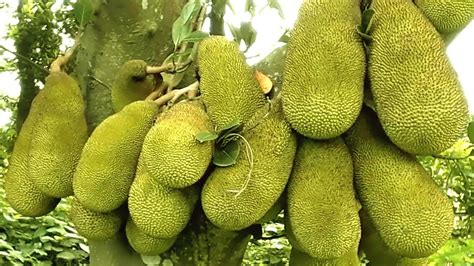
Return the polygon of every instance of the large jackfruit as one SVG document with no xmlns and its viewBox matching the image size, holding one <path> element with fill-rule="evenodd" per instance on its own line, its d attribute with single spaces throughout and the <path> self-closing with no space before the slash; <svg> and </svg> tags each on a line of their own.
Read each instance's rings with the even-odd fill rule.
<svg viewBox="0 0 474 266">
<path fill-rule="evenodd" d="M 235 165 L 223 168 L 219 167 L 212 172 L 206 181 L 201 194 L 202 206 L 207 217 L 214 225 L 227 230 L 239 230 L 247 227 L 255 223 L 262 218 L 278 199 L 285 187 L 288 181 L 296 148 L 296 139 L 289 126 L 284 120 L 280 106 L 275 106 L 267 116 L 268 108 L 262 108 L 243 129 L 243 136 L 250 147 L 252 154 L 246 148 L 244 140 L 239 140 L 240 152 Z M 248 160 L 253 154 L 253 161 Z"/>
<path fill-rule="evenodd" d="M 114 110 L 118 112 L 124 108 L 127 105 L 135 101 L 144 100 L 149 94 L 155 90 L 156 82 L 154 75 L 148 75 L 146 72 L 147 63 L 142 60 L 131 60 L 126 62 L 120 67 L 111 89 L 111 97 Z"/>
<path fill-rule="evenodd" d="M 122 219 L 121 214 L 118 209 L 108 213 L 100 213 L 92 211 L 86 208 L 74 197 L 71 206 L 70 214 L 70 218 L 75 227 L 79 234 L 86 238 L 90 240 L 103 240 L 108 239 L 114 236 L 120 229 L 122 224 Z"/>
<path fill-rule="evenodd" d="M 315 258 L 293 247 L 290 254 L 289 263 L 290 266 L 360 266 L 360 260 L 358 256 L 357 249 L 357 245 L 351 248 L 347 253 L 340 257 L 335 259 L 323 260 Z"/>
<path fill-rule="evenodd" d="M 414 2 L 440 33 L 445 34 L 455 33 L 465 27 L 468 23 L 474 19 L 474 1 L 470 0 L 414 0 Z"/>
<path fill-rule="evenodd" d="M 173 238 L 183 230 L 190 219 L 195 205 L 198 198 L 198 193 L 197 188 L 193 186 L 182 189 L 178 189 L 166 187 L 157 182 L 148 172 L 142 156 L 140 156 L 137 172 L 129 193 L 128 205 L 131 218 L 139 229 L 151 237 L 164 238 Z"/>
<path fill-rule="evenodd" d="M 137 252 L 142 255 L 151 256 L 155 256 L 160 254 L 168 250 L 173 245 L 176 240 L 177 236 L 170 238 L 158 238 L 150 236 L 145 233 L 137 227 L 134 223 L 132 219 L 128 219 L 126 226 L 126 236 L 131 247 Z"/>
<path fill-rule="evenodd" d="M 306 137 L 321 139 L 333 138 L 342 134 L 353 124 L 361 108 L 363 97 L 363 84 L 365 72 L 365 53 L 363 45 L 356 31 L 356 26 L 361 22 L 361 14 L 358 0 L 321 0 L 317 1 L 305 0 L 300 9 L 298 19 L 293 30 L 289 41 L 284 73 L 284 79 L 282 91 L 282 97 L 285 116 L 295 130 Z"/>
<path fill-rule="evenodd" d="M 403 150 L 415 154 L 437 154 L 451 147 L 460 136 L 465 132 L 469 118 L 467 104 L 455 72 L 447 58 L 443 41 L 435 29 L 410 0 L 373 0 L 372 5 L 375 11 L 371 33 L 372 39 L 369 46 L 369 65 L 368 72 L 377 113 L 384 130 L 393 143 Z"/>
<path fill-rule="evenodd" d="M 45 215 L 54 209 L 59 202 L 59 199 L 48 196 L 39 190 L 34 184 L 31 178 L 29 168 L 29 151 L 30 143 L 34 133 L 34 128 L 36 117 L 35 113 L 30 113 L 23 125 L 17 137 L 13 151 L 9 161 L 9 165 L 8 170 L 5 176 L 4 184 L 7 202 L 10 204 L 13 209 L 22 215 L 33 217 Z M 35 99 L 33 103 L 37 100 Z"/>
<path fill-rule="evenodd" d="M 156 103 L 152 101 L 137 101 L 128 105 L 122 110 L 104 120 L 92 133 L 84 148 L 73 179 L 73 186 L 75 195 L 82 205 L 91 210 L 98 212 L 108 212 L 116 209 L 127 200 L 129 190 L 133 180 L 139 156 L 145 136 L 153 124 L 154 119 L 159 109 Z"/>
<path fill-rule="evenodd" d="M 245 57 L 241 53 L 237 44 L 228 40 L 224 37 L 220 36 L 216 36 L 205 39 L 201 42 L 198 49 L 198 63 L 200 79 L 200 88 L 205 106 L 211 120 L 218 130 L 237 120 L 244 124 L 250 119 L 257 109 L 265 104 L 264 96 L 261 92 L 252 71 L 245 61 Z"/>
<path fill-rule="evenodd" d="M 300 250 L 318 259 L 323 260 L 339 258 L 350 251 L 359 242 L 361 231 L 358 213 L 360 204 L 356 201 L 353 185 L 353 167 L 350 152 L 341 137 L 325 141 L 318 141 L 304 138 L 299 143 L 292 172 L 288 186 L 287 202 L 286 223 L 290 225 L 292 233 L 291 243 L 296 245 Z"/>
<path fill-rule="evenodd" d="M 47 195 L 57 198 L 71 196 L 73 192 L 72 179 L 84 145 L 88 137 L 88 131 L 84 111 L 84 103 L 79 86 L 75 80 L 65 73 L 61 72 L 52 72 L 46 79 L 44 89 L 40 91 L 31 107 L 30 114 L 35 114 L 34 133 L 31 140 L 29 156 L 29 173 L 36 187 Z"/>
<path fill-rule="evenodd" d="M 161 118 L 158 121 L 147 134 L 144 142 L 142 151 L 144 160 L 149 174 L 159 183 L 166 186 L 176 188 L 181 188 L 189 186 L 195 183 L 203 176 L 211 161 L 213 149 L 212 142 L 207 142 L 201 143 L 196 139 L 196 135 L 201 132 L 206 131 L 212 132 L 213 128 L 206 113 L 205 112 L 202 105 L 196 102 L 183 102 L 174 106 Z"/>
<path fill-rule="evenodd" d="M 363 207 L 366 211 L 385 244 L 396 254 L 403 257 L 416 258 L 428 256 L 436 251 L 450 238 L 453 224 L 453 215 L 452 206 L 449 200 L 438 187 L 414 156 L 400 150 L 387 138 L 377 120 L 375 113 L 368 108 L 364 108 L 355 124 L 348 133 L 347 143 L 351 151 L 354 163 L 354 174 L 356 189 Z"/>
</svg>

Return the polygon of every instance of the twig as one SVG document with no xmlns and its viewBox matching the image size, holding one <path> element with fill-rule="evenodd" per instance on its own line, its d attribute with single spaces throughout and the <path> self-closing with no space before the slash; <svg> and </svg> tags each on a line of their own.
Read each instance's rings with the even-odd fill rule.
<svg viewBox="0 0 474 266">
<path fill-rule="evenodd" d="M 228 192 L 232 192 L 237 194 L 233 197 L 236 198 L 245 191 L 250 181 L 252 174 L 254 163 L 254 157 L 252 149 L 250 145 L 246 139 L 241 135 L 237 133 L 231 133 L 226 136 L 228 137 L 232 136 L 236 136 L 242 139 L 244 142 L 246 146 L 246 151 L 247 159 L 249 163 L 249 171 L 245 180 L 245 181 L 240 190 L 228 190 Z"/>
<path fill-rule="evenodd" d="M 176 64 L 172 62 L 172 63 L 165 64 L 160 66 L 147 66 L 146 69 L 146 73 L 149 74 L 158 74 L 164 72 L 176 72 L 177 70 L 178 69 L 183 68 L 190 64 L 191 64 L 192 60 L 186 60 L 186 61 L 182 63 Z"/>
<path fill-rule="evenodd" d="M 146 100 L 155 100 L 162 95 L 163 95 L 164 91 L 168 88 L 168 84 L 166 82 L 162 82 L 158 88 L 148 95 L 145 99 Z"/>
<path fill-rule="evenodd" d="M 196 90 L 198 90 L 199 86 L 199 82 L 195 82 L 190 85 L 184 88 L 176 90 L 173 90 L 169 92 L 155 100 L 155 102 L 159 105 L 157 106 L 161 106 L 165 104 L 170 101 L 172 102 L 176 101 L 179 97 L 189 92 Z"/>
<path fill-rule="evenodd" d="M 87 76 L 94 80 L 101 85 L 109 89 L 111 89 L 111 86 L 100 80 L 94 76 L 93 75 L 89 75 Z"/>
<path fill-rule="evenodd" d="M 4 46 L 2 45 L 0 45 L 0 48 L 14 55 L 19 59 L 23 60 L 28 63 L 35 67 L 46 74 L 49 74 L 48 70 L 45 69 L 40 66 L 28 58 L 16 52 L 10 50 Z"/>
<path fill-rule="evenodd" d="M 269 240 L 281 238 L 287 236 L 284 234 L 280 235 L 278 235 L 267 237 L 262 237 L 258 240 Z"/>
</svg>

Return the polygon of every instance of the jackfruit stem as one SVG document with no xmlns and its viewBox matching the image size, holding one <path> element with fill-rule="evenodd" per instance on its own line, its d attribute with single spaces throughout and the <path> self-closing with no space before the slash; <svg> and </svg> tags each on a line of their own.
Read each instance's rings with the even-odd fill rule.
<svg viewBox="0 0 474 266">
<path fill-rule="evenodd" d="M 192 63 L 192 59 L 189 59 L 181 63 L 177 63 L 173 62 L 159 66 L 147 66 L 146 69 L 146 73 L 149 74 L 158 74 L 164 72 L 171 72 L 173 73 L 178 71 L 178 70 L 183 68 L 186 67 Z"/>
<path fill-rule="evenodd" d="M 162 82 L 157 89 L 156 89 L 145 98 L 145 100 L 156 100 L 158 98 L 163 95 L 164 91 L 168 88 L 168 84 L 166 82 Z"/>
<path fill-rule="evenodd" d="M 57 72 L 61 72 L 61 67 L 65 65 L 69 60 L 72 54 L 72 52 L 69 52 L 64 55 L 65 56 L 60 56 L 54 60 L 51 64 L 50 69 L 50 73 Z"/>
<path fill-rule="evenodd" d="M 172 105 L 178 98 L 187 93 L 193 92 L 193 96 L 198 91 L 199 87 L 199 82 L 197 81 L 193 83 L 186 87 L 181 89 L 173 90 L 169 92 L 155 100 L 155 102 L 159 105 L 157 106 L 162 106 L 167 103 L 170 102 Z M 192 97 L 187 97 L 190 98 Z"/>
<path fill-rule="evenodd" d="M 245 143 L 247 159 L 249 163 L 249 171 L 247 175 L 246 179 L 240 190 L 227 190 L 227 192 L 235 193 L 237 194 L 233 197 L 236 198 L 241 195 L 240 194 L 244 192 L 248 185 L 250 181 L 253 169 L 254 163 L 254 157 L 252 149 L 248 141 L 241 135 L 237 133 L 231 133 L 227 135 L 228 137 L 232 136 L 236 136 L 242 139 Z"/>
</svg>

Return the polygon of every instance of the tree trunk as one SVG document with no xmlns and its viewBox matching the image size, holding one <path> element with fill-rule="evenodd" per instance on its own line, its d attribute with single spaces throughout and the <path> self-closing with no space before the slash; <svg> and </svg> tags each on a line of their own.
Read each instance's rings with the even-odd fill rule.
<svg viewBox="0 0 474 266">
<path fill-rule="evenodd" d="M 82 37 L 71 66 L 74 70 L 72 75 L 76 77 L 83 91 L 87 105 L 86 113 L 90 131 L 94 129 L 100 122 L 113 113 L 110 95 L 110 87 L 120 66 L 129 59 L 143 59 L 151 65 L 159 65 L 173 50 L 171 31 L 174 20 L 179 16 L 180 12 L 186 1 L 182 0 L 169 1 L 163 0 L 116 0 L 110 1 L 94 0 L 94 19 L 86 28 Z M 250 237 L 246 231 L 232 232 L 219 229 L 211 225 L 203 214 L 202 209 L 198 206 L 187 228 L 182 232 L 174 246 L 167 252 L 158 257 L 153 258 L 158 264 L 169 265 L 197 265 L 240 265 Z M 123 230 L 115 237 L 106 241 L 90 241 L 90 258 L 91 265 L 143 265 L 142 258 L 128 246 Z"/>
</svg>

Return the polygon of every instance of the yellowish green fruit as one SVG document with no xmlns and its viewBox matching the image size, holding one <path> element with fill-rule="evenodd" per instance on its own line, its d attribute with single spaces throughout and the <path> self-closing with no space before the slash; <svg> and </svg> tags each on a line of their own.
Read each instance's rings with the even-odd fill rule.
<svg viewBox="0 0 474 266">
<path fill-rule="evenodd" d="M 195 183 L 203 176 L 211 161 L 213 149 L 213 142 L 207 142 L 201 143 L 196 139 L 196 135 L 205 131 L 212 132 L 213 128 L 211 123 L 201 104 L 194 102 L 184 102 L 173 106 L 163 117 L 159 118 L 157 122 L 148 133 L 145 138 L 142 151 L 144 160 L 149 173 L 156 181 L 165 186 L 176 188 L 182 188 L 187 187 Z"/>
<path fill-rule="evenodd" d="M 277 218 L 284 208 L 286 201 L 286 194 L 287 193 L 283 192 L 278 199 L 268 211 L 267 211 L 265 215 L 256 222 L 256 224 L 262 224 L 267 223 Z"/>
<path fill-rule="evenodd" d="M 170 238 L 158 238 L 150 236 L 145 233 L 137 227 L 134 223 L 132 219 L 128 219 L 125 232 L 129 243 L 132 248 L 137 252 L 142 255 L 151 256 L 155 256 L 160 254 L 168 250 L 173 245 L 176 240 L 177 236 Z"/>
<path fill-rule="evenodd" d="M 156 81 L 153 75 L 148 75 L 146 72 L 147 63 L 142 60 L 131 60 L 124 63 L 119 70 L 112 86 L 111 93 L 112 102 L 115 112 L 119 112 L 121 110 L 127 105 L 135 101 L 143 100 L 152 92 L 153 92 L 156 86 Z"/>
<path fill-rule="evenodd" d="M 153 124 L 154 119 L 158 112 L 158 107 L 156 103 L 152 101 L 137 101 L 128 105 L 122 110 L 106 119 L 93 131 L 84 148 L 73 179 L 73 186 L 75 195 L 82 205 L 91 210 L 98 212 L 109 212 L 121 206 L 127 199 L 129 190 L 133 180 L 139 156 L 145 136 Z"/>
<path fill-rule="evenodd" d="M 299 143 L 290 180 L 288 186 L 286 220 L 290 225 L 293 238 L 289 238 L 300 250 L 320 260 L 335 259 L 340 257 L 347 253 L 359 242 L 361 229 L 358 213 L 359 208 L 353 185 L 353 167 L 350 153 L 342 138 L 320 141 L 304 138 Z"/>
<path fill-rule="evenodd" d="M 200 89 L 207 112 L 211 120 L 218 130 L 237 120 L 244 124 L 250 119 L 257 109 L 265 104 L 264 96 L 261 92 L 258 84 L 251 69 L 245 61 L 245 56 L 241 53 L 237 44 L 221 36 L 216 36 L 205 39 L 201 42 L 198 49 L 198 63 L 200 79 Z"/>
<path fill-rule="evenodd" d="M 375 12 L 371 33 L 372 39 L 369 46 L 369 66 L 368 71 L 376 110 L 384 130 L 392 142 L 404 151 L 415 154 L 437 154 L 449 148 L 465 133 L 469 117 L 466 100 L 456 74 L 445 53 L 445 46 L 439 34 L 426 17 L 422 15 L 411 0 L 373 0 L 372 5 Z"/>
<path fill-rule="evenodd" d="M 299 133 L 309 138 L 324 139 L 336 137 L 347 131 L 354 122 L 361 108 L 363 97 L 363 88 L 365 72 L 365 53 L 363 45 L 356 29 L 361 20 L 359 1 L 339 0 L 321 0 L 317 1 L 305 0 L 300 9 L 298 18 L 290 37 L 285 65 L 282 97 L 285 116 L 293 128 Z"/>
<path fill-rule="evenodd" d="M 280 107 L 276 105 L 268 115 L 268 107 L 261 109 L 243 129 L 243 136 L 245 140 L 239 138 L 240 152 L 235 165 L 227 167 L 217 167 L 210 175 L 206 181 L 201 194 L 202 207 L 207 217 L 214 225 L 227 230 L 239 230 L 247 227 L 255 223 L 265 215 L 281 195 L 288 181 L 296 148 L 296 139 L 289 126 L 285 121 Z M 251 161 L 249 157 L 254 157 Z"/>
<path fill-rule="evenodd" d="M 75 198 L 74 198 L 71 205 L 70 218 L 75 227 L 79 234 L 86 238 L 90 240 L 104 240 L 108 239 L 112 237 L 120 230 L 122 223 L 122 219 L 118 210 L 113 211 L 108 213 L 100 213 L 92 211 L 86 208 Z"/>
<path fill-rule="evenodd" d="M 130 215 L 137 227 L 142 231 L 148 235 L 159 238 L 172 238 L 176 236 L 183 230 L 190 219 L 195 205 L 198 198 L 198 192 L 196 187 L 188 187 L 184 189 L 178 189 L 166 187 L 157 182 L 148 172 L 142 156 L 141 155 L 135 179 L 131 187 L 128 202 Z"/>
<path fill-rule="evenodd" d="M 289 262 L 290 266 L 360 266 L 360 260 L 358 256 L 357 249 L 357 244 L 356 247 L 352 247 L 348 252 L 341 257 L 335 259 L 325 260 L 318 259 L 311 256 L 293 247 L 291 251 Z"/>
<path fill-rule="evenodd" d="M 402 151 L 389 141 L 378 122 L 375 112 L 365 107 L 355 124 L 348 133 L 346 141 L 351 151 L 354 164 L 354 176 L 356 188 L 362 206 L 366 211 L 385 244 L 396 254 L 402 257 L 417 258 L 426 257 L 437 251 L 451 236 L 453 225 L 453 218 L 452 204 L 432 179 L 430 175 L 418 162 L 414 156 Z"/>
<path fill-rule="evenodd" d="M 30 114 L 34 114 L 36 118 L 34 125 L 34 133 L 31 140 L 29 156 L 29 173 L 36 187 L 48 196 L 60 198 L 69 196 L 73 194 L 72 179 L 84 145 L 88 137 L 88 131 L 84 111 L 84 103 L 79 86 L 75 80 L 64 72 L 52 72 L 46 79 L 45 87 L 40 91 L 30 109 Z"/>
</svg>

